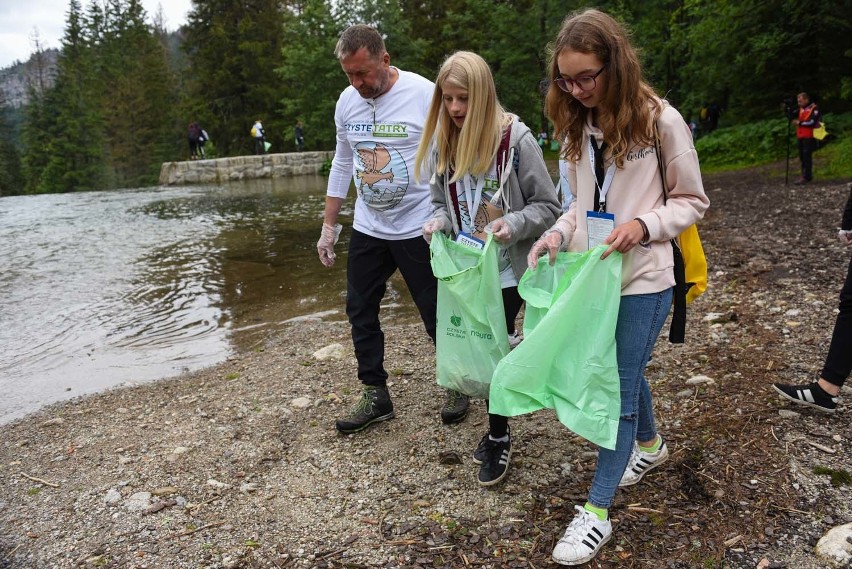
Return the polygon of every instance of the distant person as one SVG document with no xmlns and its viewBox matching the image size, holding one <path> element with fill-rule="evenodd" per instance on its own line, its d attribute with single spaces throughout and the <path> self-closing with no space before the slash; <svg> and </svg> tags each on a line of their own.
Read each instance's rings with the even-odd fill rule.
<svg viewBox="0 0 852 569">
<path fill-rule="evenodd" d="M 194 121 L 188 124 L 188 140 L 190 152 L 190 160 L 195 160 L 199 158 L 200 141 L 202 134 L 202 130 L 197 122 Z"/>
<path fill-rule="evenodd" d="M 251 129 L 250 133 L 254 140 L 255 155 L 265 154 L 265 135 L 261 119 L 257 119 Z"/>
<path fill-rule="evenodd" d="M 697 125 L 692 116 L 692 113 L 690 112 L 687 117 L 686 121 L 689 127 L 693 140 L 694 141 L 697 135 Z"/>
<path fill-rule="evenodd" d="M 394 410 L 387 384 L 388 374 L 384 367 L 385 339 L 379 318 L 380 304 L 386 291 L 388 278 L 399 270 L 418 309 L 428 335 L 435 342 L 437 290 L 437 281 L 432 272 L 428 245 L 422 237 L 422 226 L 432 215 L 428 179 L 420 180 L 410 176 L 435 85 L 421 76 L 392 66 L 382 38 L 377 30 L 365 25 L 352 25 L 341 34 L 334 52 L 350 83 L 337 100 L 334 118 L 337 134 L 337 144 L 329 176 L 323 226 L 317 248 L 321 262 L 331 268 L 336 258 L 334 249 L 341 227 L 336 221 L 353 180 L 357 194 L 348 254 L 346 312 L 349 319 L 358 368 L 356 373 L 364 388 L 361 398 L 348 415 L 337 420 L 335 426 L 341 433 L 355 433 L 375 423 L 393 418 Z M 463 420 L 468 410 L 469 399 L 451 390 L 440 414 L 446 424 Z"/>
<path fill-rule="evenodd" d="M 709 105 L 706 101 L 701 107 L 699 111 L 699 123 L 703 132 L 706 134 L 710 132 L 709 109 Z"/>
<path fill-rule="evenodd" d="M 538 143 L 542 150 L 546 149 L 548 138 L 547 130 L 544 128 L 542 128 L 539 133 L 537 139 Z"/>
<path fill-rule="evenodd" d="M 204 148 L 205 144 L 209 139 L 209 136 L 206 130 L 201 129 L 201 136 L 199 137 L 198 148 L 200 158 L 203 159 L 206 157 Z"/>
<path fill-rule="evenodd" d="M 708 111 L 708 130 L 711 132 L 717 129 L 721 113 L 721 109 L 719 105 L 715 102 L 710 104 Z"/>
<path fill-rule="evenodd" d="M 303 124 L 301 121 L 297 121 L 295 128 L 295 141 L 298 153 L 304 151 L 304 145 Z"/>
<path fill-rule="evenodd" d="M 810 182 L 813 176 L 812 167 L 812 156 L 817 147 L 817 141 L 813 133 L 815 128 L 820 127 L 820 112 L 816 104 L 811 101 L 810 97 L 806 92 L 798 93 L 797 100 L 799 108 L 797 118 L 792 119 L 791 123 L 796 126 L 796 132 L 801 169 L 801 176 L 793 183 L 798 184 L 805 184 Z"/>
<path fill-rule="evenodd" d="M 826 413 L 834 413 L 839 400 L 840 390 L 852 371 L 852 259 L 851 257 L 846 277 L 840 293 L 839 312 L 836 319 L 828 352 L 819 379 L 806 385 L 791 385 L 776 383 L 772 386 L 780 395 L 789 400 Z M 841 229 L 838 234 L 840 240 L 848 247 L 852 247 L 852 188 L 843 213 Z"/>
</svg>

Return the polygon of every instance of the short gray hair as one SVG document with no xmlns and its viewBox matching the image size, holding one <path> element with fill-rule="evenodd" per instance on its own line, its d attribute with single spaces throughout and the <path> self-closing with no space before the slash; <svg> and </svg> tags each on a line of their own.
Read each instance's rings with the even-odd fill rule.
<svg viewBox="0 0 852 569">
<path fill-rule="evenodd" d="M 374 58 L 380 58 L 384 55 L 386 51 L 384 42 L 381 36 L 375 28 L 362 24 L 356 24 L 347 28 L 341 35 L 334 50 L 335 56 L 339 59 L 350 56 L 362 48 L 366 48 L 369 54 Z"/>
</svg>

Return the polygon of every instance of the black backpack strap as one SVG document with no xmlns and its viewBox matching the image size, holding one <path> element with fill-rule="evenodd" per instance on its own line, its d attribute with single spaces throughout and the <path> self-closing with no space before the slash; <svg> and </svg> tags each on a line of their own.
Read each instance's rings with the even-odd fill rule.
<svg viewBox="0 0 852 569">
<path fill-rule="evenodd" d="M 673 309 L 672 320 L 669 333 L 669 342 L 674 343 L 685 343 L 686 313 L 686 304 L 687 285 L 685 275 L 685 268 L 683 256 L 676 239 L 672 239 L 671 244 L 673 252 L 675 285 L 673 292 Z M 664 204 L 667 200 L 668 191 L 664 160 L 662 154 L 659 132 L 655 120 L 654 127 L 654 137 L 655 151 L 662 182 Z"/>
</svg>

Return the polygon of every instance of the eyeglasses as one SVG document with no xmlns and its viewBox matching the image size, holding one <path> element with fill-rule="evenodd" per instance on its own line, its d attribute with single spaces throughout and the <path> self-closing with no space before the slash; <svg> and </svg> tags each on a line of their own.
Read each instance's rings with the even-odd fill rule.
<svg viewBox="0 0 852 569">
<path fill-rule="evenodd" d="M 604 70 L 607 66 L 602 66 L 597 72 L 592 75 L 576 77 L 577 78 L 572 79 L 561 77 L 556 78 L 554 82 L 560 89 L 568 93 L 572 93 L 575 85 L 579 86 L 582 91 L 588 91 L 593 90 L 596 86 L 596 79 Z"/>
</svg>

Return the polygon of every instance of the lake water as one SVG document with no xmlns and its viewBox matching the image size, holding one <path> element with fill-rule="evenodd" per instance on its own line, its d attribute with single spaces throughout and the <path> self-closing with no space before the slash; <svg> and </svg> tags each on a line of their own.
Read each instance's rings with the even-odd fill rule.
<svg viewBox="0 0 852 569">
<path fill-rule="evenodd" d="M 345 230 L 337 247 L 338 261 L 330 270 L 319 264 L 315 245 L 320 233 L 326 179 L 321 176 L 301 176 L 214 186 L 158 187 L 116 191 L 0 198 L 0 408 L 0 424 L 11 421 L 46 404 L 124 384 L 159 379 L 219 363 L 236 350 L 251 349 L 289 320 L 311 316 L 344 321 L 345 269 L 352 201 L 341 212 Z M 398 274 L 391 281 L 382 310 L 382 318 L 416 322 L 419 317 Z"/>
</svg>

